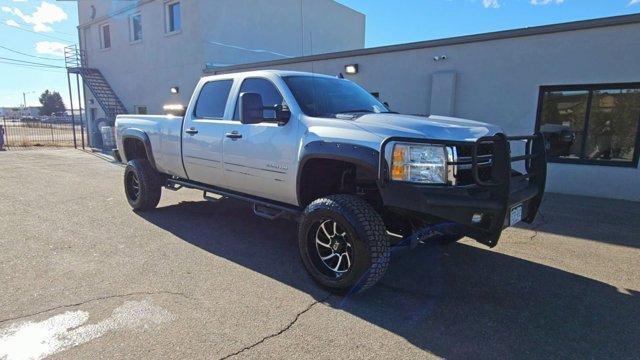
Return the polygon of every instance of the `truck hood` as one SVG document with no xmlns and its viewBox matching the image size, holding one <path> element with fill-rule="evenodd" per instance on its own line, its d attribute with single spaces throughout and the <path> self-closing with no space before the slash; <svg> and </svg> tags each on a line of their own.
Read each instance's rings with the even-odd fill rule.
<svg viewBox="0 0 640 360">
<path fill-rule="evenodd" d="M 502 131 L 501 127 L 485 123 L 471 120 L 440 116 L 434 116 L 424 117 L 384 113 L 386 114 L 369 114 L 361 116 L 353 120 L 354 125 L 383 139 L 390 137 L 405 137 L 460 141 L 474 141 L 481 137 L 494 135 Z"/>
</svg>

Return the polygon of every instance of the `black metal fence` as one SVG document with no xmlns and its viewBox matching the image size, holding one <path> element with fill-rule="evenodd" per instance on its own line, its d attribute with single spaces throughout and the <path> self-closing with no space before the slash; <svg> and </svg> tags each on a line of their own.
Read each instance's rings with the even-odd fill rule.
<svg viewBox="0 0 640 360">
<path fill-rule="evenodd" d="M 84 147 L 88 142 L 84 124 L 75 123 L 75 127 L 72 123 L 54 121 L 48 122 L 37 120 L 12 119 L 2 118 L 0 122 L 2 126 L 4 145 L 6 149 L 33 147 Z"/>
</svg>

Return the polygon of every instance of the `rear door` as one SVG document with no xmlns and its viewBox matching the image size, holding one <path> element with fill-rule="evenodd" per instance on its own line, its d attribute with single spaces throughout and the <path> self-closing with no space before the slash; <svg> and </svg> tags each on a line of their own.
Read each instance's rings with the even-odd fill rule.
<svg viewBox="0 0 640 360">
<path fill-rule="evenodd" d="M 296 162 L 299 140 L 298 131 L 298 122 L 293 115 L 290 120 L 285 126 L 279 126 L 275 121 L 275 110 L 264 110 L 265 118 L 274 120 L 256 124 L 242 124 L 239 119 L 238 101 L 240 93 L 259 93 L 262 97 L 264 106 L 280 105 L 286 102 L 283 96 L 283 92 L 278 89 L 273 80 L 279 80 L 259 77 L 251 77 L 243 80 L 239 90 L 234 93 L 234 123 L 224 140 L 224 175 L 227 186 L 235 190 L 245 193 L 291 204 L 296 204 Z"/>
<path fill-rule="evenodd" d="M 182 130 L 183 158 L 184 167 L 189 179 L 206 184 L 223 186 L 222 146 L 227 126 L 231 123 L 230 119 L 225 119 L 225 113 L 234 79 L 221 79 L 207 82 L 202 87 L 192 112 L 185 114 L 185 122 Z"/>
</svg>

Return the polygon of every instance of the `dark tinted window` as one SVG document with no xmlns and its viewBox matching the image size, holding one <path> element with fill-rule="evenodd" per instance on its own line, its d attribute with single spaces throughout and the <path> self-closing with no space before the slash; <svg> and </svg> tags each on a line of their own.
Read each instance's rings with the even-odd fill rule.
<svg viewBox="0 0 640 360">
<path fill-rule="evenodd" d="M 181 29 L 181 7 L 179 2 L 168 5 L 168 10 L 169 24 L 168 28 L 169 32 L 177 31 Z"/>
<path fill-rule="evenodd" d="M 638 138 L 640 115 L 640 87 L 600 86 L 585 86 L 583 90 L 575 86 L 566 90 L 561 88 L 543 89 L 542 96 L 542 108 L 540 114 L 540 129 L 545 135 L 550 146 L 549 153 L 550 158 L 580 161 L 590 163 L 615 164 L 632 164 L 637 161 L 639 142 Z"/>
<path fill-rule="evenodd" d="M 282 105 L 283 101 L 283 97 L 273 83 L 269 80 L 258 78 L 250 78 L 243 81 L 240 91 L 240 93 L 257 93 L 261 95 L 264 107 L 272 107 L 276 105 Z M 276 119 L 276 114 L 274 110 L 264 109 L 264 115 L 265 119 Z M 237 100 L 234 119 L 239 119 L 239 99 Z"/>
<path fill-rule="evenodd" d="M 358 85 L 353 82 L 344 79 L 308 76 L 292 76 L 283 78 L 292 92 L 296 100 L 304 113 L 310 116 L 323 117 L 334 117 L 338 114 L 343 113 L 377 113 L 388 112 L 385 106 L 381 103 L 373 96 Z"/>
<path fill-rule="evenodd" d="M 108 25 L 104 25 L 102 28 L 102 48 L 106 49 L 111 47 L 110 39 L 110 26 Z"/>
<path fill-rule="evenodd" d="M 232 80 L 223 80 L 219 81 L 213 81 L 204 85 L 201 91 L 195 107 L 195 117 L 200 118 L 222 118 L 224 115 L 226 105 L 233 82 Z"/>
</svg>

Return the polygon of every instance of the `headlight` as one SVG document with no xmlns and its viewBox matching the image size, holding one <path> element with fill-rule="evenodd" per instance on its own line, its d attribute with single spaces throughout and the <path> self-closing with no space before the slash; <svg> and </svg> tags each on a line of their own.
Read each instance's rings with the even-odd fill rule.
<svg viewBox="0 0 640 360">
<path fill-rule="evenodd" d="M 391 170 L 391 179 L 397 181 L 401 181 L 434 184 L 447 184 L 447 149 L 443 146 L 415 144 L 408 144 L 396 143 L 393 148 Z"/>
</svg>

